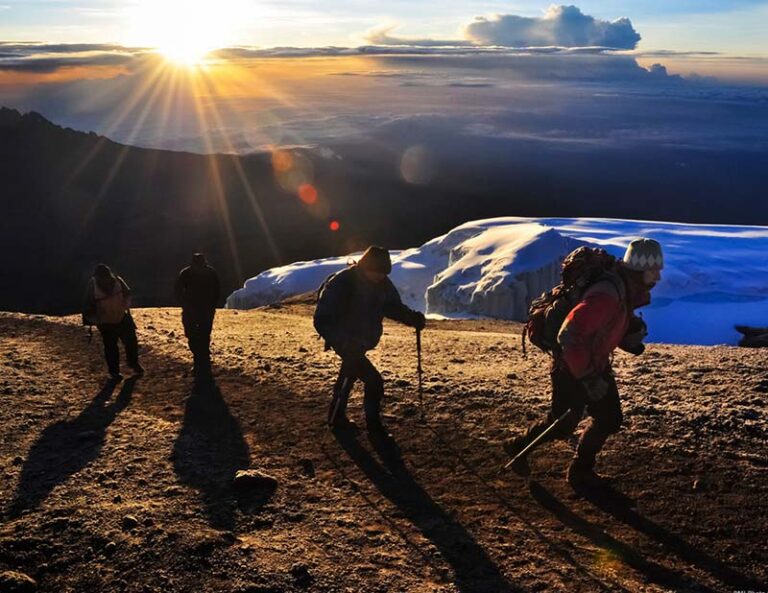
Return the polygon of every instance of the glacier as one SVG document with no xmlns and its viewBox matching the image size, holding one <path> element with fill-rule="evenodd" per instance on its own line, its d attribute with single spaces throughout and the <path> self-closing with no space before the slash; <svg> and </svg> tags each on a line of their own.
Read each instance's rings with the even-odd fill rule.
<svg viewBox="0 0 768 593">
<path fill-rule="evenodd" d="M 653 342 L 708 345 L 737 343 L 739 335 L 734 328 L 735 324 L 768 326 L 768 226 L 709 225 L 611 219 L 502 217 L 465 223 L 419 247 L 391 252 L 393 264 L 392 278 L 406 304 L 434 318 L 478 318 L 487 317 L 524 321 L 530 301 L 558 282 L 560 264 L 565 255 L 581 245 L 601 246 L 620 258 L 631 239 L 642 236 L 657 239 L 665 251 L 665 265 L 661 281 L 653 291 L 653 304 L 640 310 L 649 326 L 649 340 Z M 227 308 L 248 309 L 269 304 L 316 289 L 326 277 L 346 266 L 360 254 L 306 261 L 270 269 L 249 280 L 227 298 Z"/>
</svg>

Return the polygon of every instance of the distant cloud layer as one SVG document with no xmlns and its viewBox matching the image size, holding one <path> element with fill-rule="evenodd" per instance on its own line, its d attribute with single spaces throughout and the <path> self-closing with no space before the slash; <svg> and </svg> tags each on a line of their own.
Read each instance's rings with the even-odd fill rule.
<svg viewBox="0 0 768 593">
<path fill-rule="evenodd" d="M 612 21 L 600 20 L 585 14 L 576 6 L 552 5 L 543 17 L 526 17 L 515 15 L 496 15 L 490 18 L 478 17 L 464 28 L 465 37 L 471 41 L 480 45 L 496 45 L 512 47 L 529 47 L 550 46 L 573 47 L 598 46 L 620 49 L 634 49 L 641 38 L 628 18 L 622 18 Z"/>
<path fill-rule="evenodd" d="M 112 44 L 52 44 L 0 42 L 0 71 L 9 71 L 39 73 L 51 73 L 63 68 L 72 67 L 133 66 L 148 56 L 148 50 L 141 48 L 130 48 Z"/>
</svg>

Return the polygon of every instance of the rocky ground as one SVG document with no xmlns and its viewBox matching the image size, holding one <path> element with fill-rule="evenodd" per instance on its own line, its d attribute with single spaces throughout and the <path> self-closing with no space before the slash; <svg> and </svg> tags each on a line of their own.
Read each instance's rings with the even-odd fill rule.
<svg viewBox="0 0 768 593">
<path fill-rule="evenodd" d="M 338 361 L 316 340 L 307 306 L 293 305 L 248 312 L 220 311 L 214 335 L 216 389 L 194 388 L 178 309 L 135 310 L 147 375 L 108 386 L 98 336 L 89 343 L 78 319 L 0 314 L 0 494 L 3 506 L 0 533 L 0 591 L 277 593 L 294 591 L 363 592 L 648 591 L 768 591 L 768 456 L 768 350 L 653 346 L 640 358 L 618 355 L 615 364 L 624 401 L 626 427 L 609 442 L 600 466 L 615 476 L 613 489 L 587 495 L 576 495 L 562 479 L 574 442 L 551 443 L 533 456 L 531 481 L 498 470 L 505 461 L 500 442 L 545 412 L 548 400 L 547 357 L 534 352 L 522 357 L 517 325 L 494 322 L 431 323 L 424 335 L 424 424 L 419 417 L 414 332 L 391 324 L 373 358 L 387 382 L 386 420 L 396 438 L 396 448 L 370 442 L 365 433 L 336 439 L 323 423 Z M 234 472 L 251 467 L 277 478 L 277 488 L 235 488 Z M 351 416 L 362 420 L 358 390 L 351 403 Z"/>
</svg>

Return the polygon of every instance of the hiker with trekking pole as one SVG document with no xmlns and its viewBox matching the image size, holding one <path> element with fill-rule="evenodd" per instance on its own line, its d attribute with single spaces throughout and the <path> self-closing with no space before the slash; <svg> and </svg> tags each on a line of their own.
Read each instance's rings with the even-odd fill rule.
<svg viewBox="0 0 768 593">
<path fill-rule="evenodd" d="M 567 479 L 574 488 L 602 486 L 609 479 L 595 472 L 596 458 L 610 435 L 618 431 L 622 422 L 620 399 L 611 364 L 614 350 L 618 347 L 635 355 L 642 354 L 647 330 L 645 322 L 633 311 L 650 303 L 650 291 L 661 278 L 663 256 L 660 244 L 653 239 L 641 238 L 630 242 L 622 261 L 615 258 L 602 249 L 581 247 L 567 256 L 562 264 L 562 283 L 532 302 L 523 337 L 524 349 L 526 335 L 532 343 L 552 356 L 550 371 L 552 390 L 551 408 L 546 418 L 534 424 L 523 434 L 506 442 L 503 447 L 512 460 L 504 467 L 524 476 L 529 475 L 528 455 L 542 443 L 557 439 L 566 439 L 573 433 L 586 410 L 591 419 L 580 437 L 575 454 L 567 470 Z"/>
<path fill-rule="evenodd" d="M 383 331 L 382 323 L 384 316 L 414 328 L 419 332 L 425 327 L 425 318 L 423 314 L 404 305 L 395 286 L 388 277 L 391 271 L 391 261 L 387 249 L 372 245 L 364 253 L 358 262 L 329 277 L 320 288 L 314 318 L 314 326 L 325 342 L 326 349 L 332 349 L 342 359 L 328 414 L 328 425 L 333 430 L 355 429 L 355 424 L 346 416 L 347 404 L 354 383 L 359 379 L 364 383 L 364 398 L 363 405 L 369 437 L 390 440 L 391 436 L 381 421 L 381 402 L 384 395 L 384 384 L 382 376 L 366 356 L 366 352 L 377 347 Z"/>
</svg>

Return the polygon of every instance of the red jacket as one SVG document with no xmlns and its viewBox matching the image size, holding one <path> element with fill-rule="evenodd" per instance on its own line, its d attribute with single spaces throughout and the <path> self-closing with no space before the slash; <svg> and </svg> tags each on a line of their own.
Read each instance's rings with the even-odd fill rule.
<svg viewBox="0 0 768 593">
<path fill-rule="evenodd" d="M 610 363 L 612 353 L 622 340 L 627 332 L 632 313 L 625 296 L 620 294 L 613 282 L 607 280 L 600 282 L 589 288 L 577 306 L 573 308 L 566 318 L 558 335 L 558 342 L 561 348 L 560 362 L 564 363 L 570 373 L 577 379 L 605 370 Z"/>
</svg>

